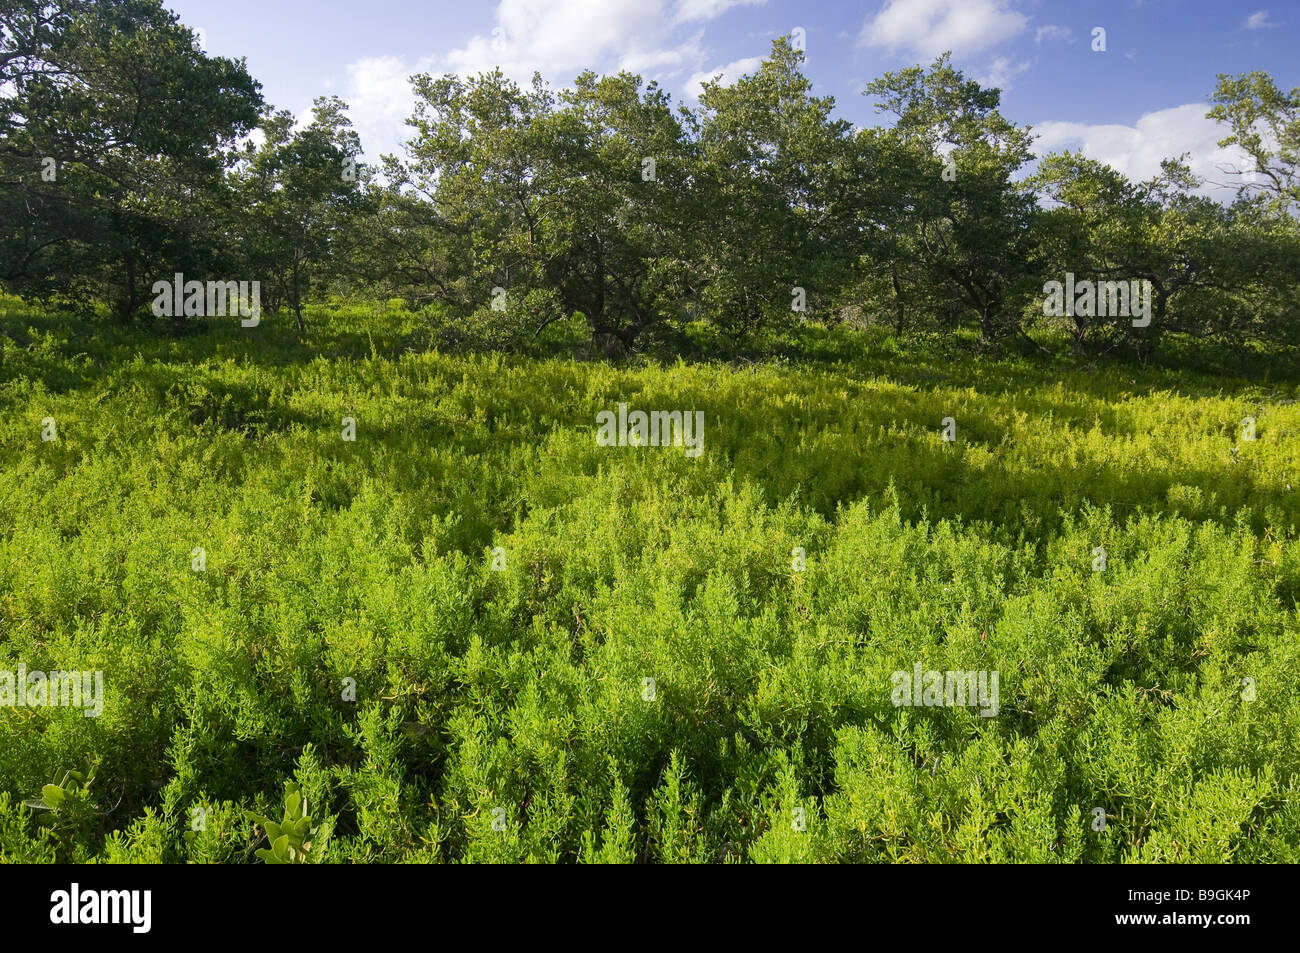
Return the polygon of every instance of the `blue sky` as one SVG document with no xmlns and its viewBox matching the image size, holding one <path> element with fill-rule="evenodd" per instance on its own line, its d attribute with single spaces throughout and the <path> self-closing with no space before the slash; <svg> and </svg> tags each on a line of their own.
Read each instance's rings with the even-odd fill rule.
<svg viewBox="0 0 1300 953">
<path fill-rule="evenodd" d="M 368 157 L 399 151 L 411 102 L 406 76 L 418 71 L 472 73 L 496 65 L 523 80 L 536 68 L 555 85 L 564 85 L 585 67 L 608 73 L 625 67 L 657 81 L 677 99 L 690 100 L 701 79 L 717 72 L 729 77 L 751 70 L 778 34 L 804 30 L 808 72 L 820 95 L 834 95 L 840 116 L 863 125 L 879 121 L 862 88 L 872 78 L 952 49 L 956 65 L 978 80 L 1003 88 L 1003 114 L 1040 134 L 1039 149 L 1079 148 L 1139 179 L 1156 173 L 1161 157 L 1190 151 L 1194 169 L 1211 180 L 1226 180 L 1220 169 L 1237 158 L 1214 144 L 1223 132 L 1203 116 L 1218 73 L 1268 70 L 1285 90 L 1300 84 L 1300 4 L 1294 0 L 1105 0 L 1073 3 L 1062 0 L 869 0 L 865 2 L 774 0 L 508 0 L 452 3 L 422 0 L 173 0 L 167 4 L 187 26 L 202 29 L 205 48 L 215 54 L 245 57 L 269 102 L 303 115 L 316 95 L 337 94 L 347 101 Z M 1106 52 L 1092 50 L 1093 28 L 1106 29 Z"/>
</svg>

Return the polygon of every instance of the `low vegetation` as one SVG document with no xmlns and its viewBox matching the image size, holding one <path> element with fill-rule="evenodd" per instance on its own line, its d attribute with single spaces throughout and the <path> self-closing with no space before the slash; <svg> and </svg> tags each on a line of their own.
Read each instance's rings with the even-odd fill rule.
<svg viewBox="0 0 1300 953">
<path fill-rule="evenodd" d="M 1175 369 L 976 355 L 974 343 L 804 327 L 765 360 L 641 360 L 616 366 L 579 357 L 478 355 L 431 348 L 426 315 L 338 304 L 309 309 L 304 334 L 290 318 L 205 323 L 178 337 L 45 315 L 8 300 L 0 336 L 0 669 L 103 671 L 102 716 L 67 707 L 0 707 L 0 861 L 385 862 L 486 861 L 1300 861 L 1300 617 L 1300 402 L 1300 376 L 1258 364 L 1249 378 L 1186 369 L 1220 356 L 1188 349 Z M 704 448 L 597 446 L 595 415 L 617 406 L 703 410 Z M 893 705 L 891 673 L 925 669 L 999 672 L 1000 710 Z M 265 820 L 284 817 L 288 842 L 266 837 Z M 568 348 L 560 324 L 538 346 Z"/>
</svg>

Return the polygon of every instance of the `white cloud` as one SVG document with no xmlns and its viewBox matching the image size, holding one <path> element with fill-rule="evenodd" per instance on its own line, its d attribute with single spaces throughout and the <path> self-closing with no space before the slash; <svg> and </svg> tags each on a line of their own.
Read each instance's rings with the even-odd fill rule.
<svg viewBox="0 0 1300 953">
<path fill-rule="evenodd" d="M 674 22 L 681 23 L 702 20 L 712 20 L 733 7 L 761 5 L 765 4 L 767 0 L 681 0 Z"/>
<path fill-rule="evenodd" d="M 1028 69 L 1031 65 L 1029 61 L 1023 61 L 1013 64 L 1008 57 L 998 57 L 993 60 L 984 76 L 978 77 L 979 82 L 986 87 L 994 87 L 1005 90 L 1009 88 L 1010 80 Z"/>
<path fill-rule="evenodd" d="M 751 57 L 738 60 L 710 70 L 698 72 L 690 77 L 685 86 L 685 92 L 688 97 L 698 99 L 703 90 L 703 83 L 720 75 L 720 81 L 722 85 L 726 86 L 745 75 L 756 71 L 762 63 L 762 57 Z"/>
<path fill-rule="evenodd" d="M 1260 10 L 1250 15 L 1244 22 L 1242 28 L 1248 30 L 1252 30 L 1268 28 L 1272 28 L 1279 25 L 1268 20 L 1268 10 Z"/>
<path fill-rule="evenodd" d="M 881 47 L 891 50 L 902 49 L 924 59 L 930 59 L 950 49 L 955 56 L 977 52 L 1018 35 L 1027 27 L 1027 18 L 1010 7 L 1007 0 L 886 0 L 886 4 L 862 29 L 858 45 Z"/>
<path fill-rule="evenodd" d="M 1069 27 L 1057 25 L 1048 25 L 1037 28 L 1035 35 L 1035 43 L 1040 44 L 1045 41 L 1052 42 L 1059 41 L 1064 42 L 1069 40 L 1073 31 Z"/>
<path fill-rule="evenodd" d="M 667 43 L 670 26 L 666 0 L 501 0 L 497 8 L 495 25 L 489 36 L 475 36 L 463 47 L 451 51 L 440 63 L 447 71 L 471 75 L 498 66 L 515 80 L 527 81 L 535 70 L 552 82 L 568 82 L 577 73 L 613 57 L 651 54 Z"/>
<path fill-rule="evenodd" d="M 383 153 L 401 152 L 399 144 L 410 132 L 403 122 L 411 113 L 414 101 L 406 78 L 420 72 L 472 75 L 499 67 L 509 78 L 526 85 L 537 71 L 552 85 L 564 86 L 585 68 L 607 73 L 626 69 L 662 83 L 690 76 L 693 82 L 709 58 L 699 29 L 688 35 L 685 23 L 713 19 L 738 4 L 761 3 L 766 0 L 500 0 L 496 8 L 494 27 L 487 33 L 471 37 L 461 46 L 411 62 L 395 56 L 362 59 L 348 66 L 348 87 L 342 94 L 351 106 L 351 114 L 369 159 L 375 160 Z"/>
<path fill-rule="evenodd" d="M 1039 137 L 1035 148 L 1040 156 L 1052 151 L 1077 150 L 1090 158 L 1107 163 L 1134 181 L 1149 179 L 1159 174 L 1161 160 L 1189 153 L 1188 162 L 1193 172 L 1207 181 L 1201 192 L 1219 199 L 1230 199 L 1236 177 L 1226 174 L 1225 168 L 1248 169 L 1250 163 L 1237 147 L 1221 147 L 1216 144 L 1225 134 L 1224 127 L 1205 116 L 1210 104 L 1192 103 L 1148 113 L 1140 117 L 1133 126 L 1118 124 L 1091 124 L 1051 121 L 1036 125 L 1033 131 Z"/>
<path fill-rule="evenodd" d="M 617 65 L 617 70 L 625 70 L 642 75 L 673 75 L 685 69 L 698 67 L 701 62 L 705 61 L 706 52 L 702 45 L 702 33 L 697 33 L 677 46 L 641 51 L 630 52 L 622 56 Z"/>
<path fill-rule="evenodd" d="M 359 136 L 367 158 L 376 163 L 384 153 L 402 154 L 399 145 L 408 131 L 404 121 L 413 111 L 414 97 L 408 82 L 409 76 L 427 68 L 429 62 L 423 61 L 412 68 L 399 57 L 387 56 L 361 59 L 347 66 L 348 84 L 343 98 L 349 105 L 349 115 Z"/>
</svg>

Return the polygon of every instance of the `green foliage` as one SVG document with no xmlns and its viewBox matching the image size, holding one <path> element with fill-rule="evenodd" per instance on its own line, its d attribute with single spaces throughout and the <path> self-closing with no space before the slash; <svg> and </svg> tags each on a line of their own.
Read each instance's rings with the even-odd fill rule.
<svg viewBox="0 0 1300 953">
<path fill-rule="evenodd" d="M 35 810 L 48 810 L 56 812 L 73 811 L 78 803 L 88 801 L 90 794 L 89 789 L 94 777 L 94 767 L 86 773 L 74 770 L 65 771 L 55 776 L 53 782 L 42 786 L 40 798 L 23 801 L 25 805 Z"/>
<path fill-rule="evenodd" d="M 1254 71 L 1234 76 L 1220 74 L 1208 116 L 1227 126 L 1230 133 L 1218 142 L 1219 146 L 1238 146 L 1251 160 L 1251 168 L 1229 170 L 1236 175 L 1256 174 L 1256 180 L 1242 179 L 1242 197 L 1259 199 L 1285 213 L 1300 206 L 1300 86 L 1285 93 L 1266 72 Z"/>
<path fill-rule="evenodd" d="M 218 211 L 229 199 L 222 170 L 235 141 L 254 127 L 261 102 L 259 87 L 239 61 L 206 55 L 195 46 L 195 35 L 156 0 L 9 0 L 0 37 L 0 253 L 0 278 L 8 289 L 35 296 L 52 296 L 80 309 L 91 295 L 129 318 L 145 304 L 152 281 L 178 271 L 204 271 L 222 258 L 222 238 L 217 227 Z"/>
<path fill-rule="evenodd" d="M 346 105 L 336 97 L 320 97 L 314 105 L 312 123 L 295 132 L 293 115 L 283 110 L 264 116 L 260 126 L 265 138 L 260 145 L 248 144 L 231 178 L 236 197 L 235 214 L 228 223 L 229 233 L 250 235 L 238 273 L 260 276 L 269 311 L 276 311 L 281 301 L 293 308 L 299 329 L 303 329 L 302 310 L 314 284 L 324 284 L 331 273 L 327 267 L 343 257 L 340 249 L 365 203 L 361 188 L 369 174 L 359 163 L 360 141 L 346 116 Z"/>
<path fill-rule="evenodd" d="M 283 814 L 279 822 L 247 811 L 247 817 L 264 828 L 270 847 L 256 850 L 256 856 L 269 864 L 300 864 L 308 862 L 314 834 L 316 830 L 308 809 L 308 803 L 297 784 L 286 782 Z"/>
<path fill-rule="evenodd" d="M 62 707 L 0 707 L 0 858 L 37 861 L 233 863 L 279 854 L 313 862 L 1292 861 L 1300 854 L 1300 703 L 1293 676 L 1300 659 L 1300 379 L 1283 365 L 1245 378 L 1152 365 L 1145 369 L 981 357 L 925 338 L 805 328 L 788 339 L 789 357 L 748 364 L 595 362 L 426 351 L 423 315 L 340 306 L 311 309 L 301 336 L 291 319 L 265 318 L 256 339 L 234 326 L 170 341 L 0 306 L 0 616 L 0 670 L 103 670 L 103 715 Z M 596 446 L 594 414 L 618 403 L 705 411 L 705 453 Z M 889 676 L 922 660 L 927 668 L 1000 671 L 1001 712 L 893 706 Z M 53 810 L 23 806 L 51 782 L 65 794 Z M 64 772 L 96 753 L 93 786 Z M 1221 354 L 1205 346 L 1187 359 L 1214 366 Z M 58 421 L 57 441 L 39 439 L 44 417 Z M 957 441 L 941 440 L 943 417 L 957 419 Z M 341 417 L 356 419 L 356 442 L 341 439 Z M 1107 549 L 1106 571 L 1091 568 L 1096 546 Z M 792 569 L 792 548 L 806 550 L 805 571 Z"/>
<path fill-rule="evenodd" d="M 10 0 L 0 46 L 0 282 L 76 313 L 55 316 L 0 298 L 0 671 L 102 672 L 102 712 L 26 703 L 0 706 L 0 861 L 124 863 L 487 862 L 1294 862 L 1300 855 L 1300 555 L 1300 418 L 1296 94 L 1261 73 L 1221 78 L 1210 114 L 1252 159 L 1259 180 L 1228 207 L 1204 199 L 1179 158 L 1140 184 L 1076 154 L 1051 155 L 1024 181 L 1033 136 L 1000 114 L 1001 97 L 938 58 L 867 85 L 893 126 L 854 131 L 814 89 L 787 38 L 748 76 L 704 85 L 698 108 L 683 108 L 639 76 L 583 74 L 562 91 L 502 75 L 415 77 L 410 156 L 372 175 L 340 99 L 319 98 L 306 126 L 265 105 L 243 63 L 206 55 L 158 0 Z M 268 310 L 256 331 L 215 321 L 166 338 L 97 318 L 138 312 L 154 279 L 181 271 L 261 280 Z M 1152 324 L 1041 320 L 1041 283 L 1069 272 L 1154 285 Z M 594 417 L 619 405 L 703 412 L 705 453 L 598 445 Z M 920 661 L 927 669 L 999 672 L 999 713 L 895 704 L 890 681 Z M 1080 363 L 1109 351 L 1137 353 L 1137 367 Z M 1059 354 L 1051 366 L 1010 352 L 1009 342 Z M 261 144 L 234 145 L 260 121 Z"/>
<path fill-rule="evenodd" d="M 868 85 L 864 93 L 877 99 L 877 109 L 895 115 L 893 127 L 862 138 L 897 164 L 896 193 L 872 219 L 884 227 L 883 248 L 876 253 L 890 262 L 895 282 L 901 270 L 911 274 L 911 282 L 938 293 L 938 306 L 967 311 L 978 318 L 981 335 L 987 340 L 1020 332 L 1016 297 L 1026 293 L 1029 265 L 1030 226 L 1035 205 L 1031 192 L 1012 181 L 1018 170 L 1032 158 L 1032 136 L 999 114 L 1000 90 L 983 88 L 952 67 L 945 53 L 926 70 L 918 66 L 889 73 Z M 908 293 L 896 282 L 894 294 L 900 309 Z M 916 264 L 899 266 L 899 258 Z"/>
<path fill-rule="evenodd" d="M 1033 178 L 1022 175 L 1035 156 L 1032 131 L 1001 114 L 1001 91 L 965 77 L 946 52 L 930 63 L 887 72 L 863 89 L 892 120 L 861 130 L 835 115 L 834 98 L 814 96 L 801 49 L 784 36 L 748 75 L 704 83 L 697 103 L 679 103 L 640 75 L 583 73 L 556 88 L 539 75 L 523 86 L 497 70 L 474 76 L 420 74 L 411 78 L 414 106 L 405 158 L 384 157 L 382 170 L 357 164 L 363 147 L 338 97 L 317 97 L 308 123 L 265 103 L 242 61 L 208 56 L 159 0 L 9 0 L 0 61 L 0 288 L 80 314 L 142 315 L 158 281 L 257 282 L 260 312 L 291 308 L 301 333 L 307 304 L 350 296 L 399 301 L 428 317 L 423 344 L 441 348 L 625 359 L 642 353 L 689 355 L 706 340 L 695 325 L 710 324 L 709 358 L 758 348 L 807 324 L 883 325 L 945 337 L 959 347 L 974 328 L 985 351 L 1014 347 L 1047 352 L 1063 332 L 1078 353 L 1132 355 L 1144 366 L 1175 337 L 1212 338 L 1235 352 L 1300 344 L 1300 228 L 1297 224 L 1300 91 L 1283 92 L 1265 72 L 1220 77 L 1209 114 L 1251 161 L 1237 201 L 1227 207 L 1196 193 L 1201 183 L 1178 156 L 1166 157 L 1161 175 L 1141 184 L 1077 155 L 1048 155 Z M 1087 281 L 1150 282 L 1153 313 L 1136 327 L 1120 315 L 1062 317 L 1043 310 L 1047 285 L 1070 272 Z M 187 333 L 200 314 L 172 314 L 171 333 Z"/>
<path fill-rule="evenodd" d="M 56 773 L 51 782 L 41 786 L 39 797 L 23 800 L 22 806 L 38 812 L 38 823 L 52 832 L 63 849 L 80 853 L 88 833 L 97 825 L 101 812 L 91 790 L 97 767 L 90 763 L 85 771 L 65 770 Z"/>
<path fill-rule="evenodd" d="M 1187 192 L 1196 183 L 1181 162 L 1166 162 L 1162 174 L 1144 183 L 1131 183 L 1106 165 L 1066 152 L 1045 157 L 1031 182 L 1058 205 L 1037 215 L 1039 261 L 1047 269 L 1058 268 L 1054 280 L 1062 281 L 1067 270 L 1091 280 L 1125 280 L 1138 275 L 1152 283 L 1151 326 L 1139 329 L 1124 321 L 1076 314 L 1062 321 L 1078 348 L 1099 352 L 1121 345 L 1133 345 L 1140 355 L 1149 355 L 1163 336 L 1178 332 L 1239 342 L 1253 338 L 1295 344 L 1298 334 L 1296 273 L 1300 262 L 1300 232 L 1294 219 L 1267 215 L 1257 203 L 1239 202 L 1227 207 Z"/>
</svg>

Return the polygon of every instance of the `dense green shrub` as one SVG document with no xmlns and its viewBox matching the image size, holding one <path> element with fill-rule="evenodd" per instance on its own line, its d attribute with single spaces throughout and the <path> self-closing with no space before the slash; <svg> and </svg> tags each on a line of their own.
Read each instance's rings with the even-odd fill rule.
<svg viewBox="0 0 1300 953">
<path fill-rule="evenodd" d="M 267 840 L 247 814 L 279 819 L 290 781 L 311 806 L 311 862 L 548 861 L 1297 861 L 1300 600 L 1300 390 L 1293 376 L 1251 381 L 1156 369 L 1075 370 L 1017 359 L 983 360 L 906 341 L 807 330 L 801 357 L 752 364 L 612 364 L 423 351 L 421 316 L 337 309 L 309 313 L 304 339 L 274 319 L 167 340 L 119 329 L 88 337 L 76 324 L 6 311 L 0 331 L 0 670 L 103 670 L 103 716 L 68 708 L 0 707 L 0 861 L 251 862 Z M 927 669 L 998 670 L 1001 700 L 996 718 L 964 708 L 893 707 L 889 677 L 920 660 Z M 596 446 L 594 415 L 617 405 L 705 411 L 704 450 Z M 53 777 L 96 765 L 88 799 L 74 818 L 25 807 Z M 956 442 L 942 440 L 942 418 L 956 419 Z M 45 417 L 57 422 L 57 440 L 40 439 Z M 1256 419 L 1255 441 L 1243 440 L 1242 418 Z"/>
</svg>

